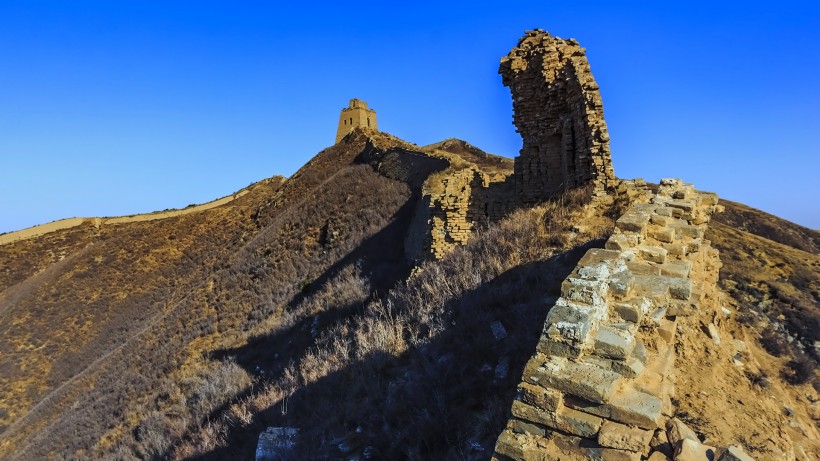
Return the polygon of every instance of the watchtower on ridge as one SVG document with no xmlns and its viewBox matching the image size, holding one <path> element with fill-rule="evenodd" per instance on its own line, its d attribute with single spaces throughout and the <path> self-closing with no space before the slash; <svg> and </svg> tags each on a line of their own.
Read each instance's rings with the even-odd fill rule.
<svg viewBox="0 0 820 461">
<path fill-rule="evenodd" d="M 337 143 L 356 127 L 363 127 L 378 131 L 376 112 L 368 107 L 367 103 L 361 100 L 355 98 L 350 100 L 349 107 L 342 109 L 339 120 L 335 142 Z"/>
</svg>

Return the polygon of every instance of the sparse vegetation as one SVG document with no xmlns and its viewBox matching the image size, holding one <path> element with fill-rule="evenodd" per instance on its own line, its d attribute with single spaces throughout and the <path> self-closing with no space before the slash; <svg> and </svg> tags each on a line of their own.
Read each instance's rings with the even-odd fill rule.
<svg viewBox="0 0 820 461">
<path fill-rule="evenodd" d="M 765 372 L 753 372 L 747 370 L 745 373 L 751 384 L 759 388 L 764 389 L 769 385 L 768 377 Z"/>
<path fill-rule="evenodd" d="M 578 213 L 590 191 L 577 189 L 554 201 L 514 213 L 502 222 L 483 228 L 471 243 L 438 262 L 427 262 L 413 272 L 405 262 L 403 244 L 417 193 L 406 184 L 379 176 L 370 165 L 355 163 L 363 151 L 401 144 L 386 137 L 371 141 L 355 133 L 347 142 L 320 154 L 288 181 L 261 182 L 227 206 L 163 220 L 97 228 L 89 224 L 0 247 L 0 310 L 0 445 L 3 459 L 40 459 L 52 452 L 65 459 L 217 459 L 252 456 L 258 434 L 267 426 L 295 426 L 303 429 L 297 459 L 324 459 L 365 453 L 384 459 L 458 459 L 487 457 L 506 419 L 518 379 L 563 280 L 587 247 L 603 244 L 618 209 L 578 226 Z M 785 365 L 779 377 L 790 384 L 818 383 L 811 341 L 818 340 L 818 256 L 720 224 L 712 223 L 709 237 L 723 253 L 722 285 L 738 304 L 742 327 L 762 329 L 761 344 Z M 772 369 L 745 373 L 751 384 L 762 389 L 778 376 Z M 498 172 L 510 166 L 478 153 L 470 154 Z M 508 336 L 497 340 L 489 326 L 500 321 Z M 753 214 L 742 215 L 749 230 Z M 790 241 L 775 232 L 768 237 Z"/>
<path fill-rule="evenodd" d="M 791 351 L 791 347 L 784 337 L 784 333 L 777 330 L 773 325 L 769 325 L 762 330 L 759 341 L 763 348 L 772 355 L 778 357 L 785 355 Z"/>
<path fill-rule="evenodd" d="M 314 293 L 322 302 L 308 298 L 293 311 L 289 320 L 239 350 L 229 350 L 250 368 L 265 363 L 267 385 L 213 419 L 231 431 L 225 447 L 210 450 L 210 428 L 204 428 L 177 447 L 173 458 L 203 457 L 207 459 L 250 456 L 257 434 L 267 426 L 295 426 L 303 429 L 298 459 L 327 459 L 365 450 L 387 459 L 458 459 L 491 450 L 494 440 L 506 420 L 518 377 L 537 340 L 544 317 L 559 291 L 561 281 L 585 250 L 572 245 L 596 239 L 608 231 L 612 223 L 573 238 L 571 212 L 577 209 L 585 192 L 576 192 L 566 198 L 564 207 L 556 203 L 516 213 L 496 227 L 486 230 L 472 243 L 440 262 L 425 263 L 414 277 L 382 296 L 366 294 L 368 280 L 356 267 L 349 267 Z M 495 340 L 488 325 L 500 320 L 510 334 L 502 341 Z M 509 371 L 501 378 L 494 373 L 503 356 L 509 362 Z M 259 356 L 259 350 L 286 351 L 281 358 Z M 236 413 L 254 414 L 251 423 L 237 423 Z M 554 233 L 566 234 L 566 239 L 548 239 Z M 572 241 L 567 245 L 553 246 L 550 241 Z M 301 349 L 291 350 L 284 344 L 302 344 Z"/>
<path fill-rule="evenodd" d="M 801 352 L 796 352 L 794 357 L 787 362 L 782 372 L 784 379 L 791 384 L 803 384 L 812 381 L 816 381 L 817 363 Z M 820 383 L 814 382 L 813 385 L 817 388 Z"/>
<path fill-rule="evenodd" d="M 61 265 L 43 259 L 44 273 L 27 284 L 12 288 L 26 291 L 0 301 L 13 303 L 14 315 L 0 317 L 5 334 L 0 339 L 0 392 L 6 413 L 0 425 L 8 426 L 0 437 L 0 457 L 7 458 L 11 447 L 18 459 L 40 458 L 50 451 L 83 458 L 150 458 L 168 447 L 192 426 L 197 427 L 226 399 L 242 394 L 232 387 L 217 387 L 191 401 L 178 396 L 195 394 L 200 378 L 214 371 L 211 360 L 201 354 L 240 343 L 264 321 L 279 317 L 302 299 L 299 284 L 302 280 L 325 281 L 351 262 L 359 259 L 377 284 L 389 284 L 402 275 L 401 248 L 386 244 L 396 239 L 409 216 L 403 207 L 410 195 L 407 185 L 378 176 L 368 165 L 337 167 L 345 155 L 352 161 L 364 143 L 346 149 L 338 146 L 325 154 L 333 157 L 325 169 L 308 169 L 282 193 L 280 182 L 264 182 L 229 205 L 202 213 L 160 220 L 94 229 L 77 228 L 0 248 L 27 263 L 53 247 L 54 239 L 72 238 Z M 338 236 L 331 245 L 320 245 L 315 236 L 331 215 L 339 219 Z M 25 265 L 11 277 L 29 277 L 38 267 Z M 18 279 L 1 279 L 9 287 Z M 166 425 L 163 431 L 155 429 L 159 421 Z M 24 357 L 26 369 L 17 365 Z"/>
<path fill-rule="evenodd" d="M 767 352 L 776 357 L 788 357 L 779 375 L 790 384 L 816 382 L 820 360 L 814 345 L 820 338 L 820 308 L 815 293 L 820 289 L 818 241 L 817 232 L 786 222 L 775 217 L 732 202 L 726 202 L 727 213 L 716 215 L 707 235 L 721 252 L 724 265 L 721 271 L 721 286 L 741 307 L 739 314 L 741 321 L 756 330 L 759 342 Z"/>
</svg>

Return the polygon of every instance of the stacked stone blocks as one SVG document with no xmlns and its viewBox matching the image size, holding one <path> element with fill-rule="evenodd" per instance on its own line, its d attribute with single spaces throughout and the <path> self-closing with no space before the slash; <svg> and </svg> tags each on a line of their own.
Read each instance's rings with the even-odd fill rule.
<svg viewBox="0 0 820 461">
<path fill-rule="evenodd" d="M 436 193 L 428 190 L 427 194 L 430 200 L 431 226 L 431 243 L 430 250 L 434 258 L 439 259 L 453 250 L 456 246 L 465 244 L 469 239 L 474 227 L 474 221 L 469 215 L 472 192 L 472 184 L 477 172 L 468 168 L 450 174 L 443 178 L 440 191 Z"/>
<path fill-rule="evenodd" d="M 671 397 L 674 392 L 674 341 L 677 317 L 716 309 L 716 285 L 720 263 L 717 252 L 703 236 L 711 214 L 716 210 L 718 198 L 715 194 L 695 191 L 692 185 L 673 179 L 663 179 L 656 195 L 634 194 L 639 198 L 617 222 L 615 232 L 601 249 L 590 249 L 562 285 L 562 294 L 548 315 L 536 352 L 525 367 L 517 398 L 512 404 L 512 419 L 497 441 L 495 459 L 579 459 L 638 460 L 650 454 L 649 441 L 673 412 Z"/>
<path fill-rule="evenodd" d="M 603 113 L 603 105 L 598 86 L 593 77 L 583 48 L 573 39 L 566 40 L 553 36 L 543 30 L 537 29 L 527 33 L 506 57 L 502 58 L 499 71 L 504 85 L 509 87 L 513 96 L 514 122 L 524 142 L 519 156 L 515 160 L 515 182 L 522 202 L 526 204 L 537 203 L 568 189 L 593 181 L 597 189 L 603 191 L 615 185 L 616 179 L 612 166 L 608 132 Z"/>
<path fill-rule="evenodd" d="M 424 199 L 429 203 L 430 223 L 430 231 L 431 235 L 429 249 L 433 258 L 440 259 L 458 247 L 467 243 L 477 226 L 489 221 L 498 221 L 508 212 L 510 205 L 503 200 L 508 196 L 503 188 L 503 182 L 477 168 L 468 167 L 455 171 L 450 171 L 438 181 L 429 181 L 423 188 Z"/>
</svg>

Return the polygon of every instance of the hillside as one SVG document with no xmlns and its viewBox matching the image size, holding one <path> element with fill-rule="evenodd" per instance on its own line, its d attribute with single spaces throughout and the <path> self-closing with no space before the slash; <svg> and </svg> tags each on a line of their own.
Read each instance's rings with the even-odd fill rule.
<svg viewBox="0 0 820 461">
<path fill-rule="evenodd" d="M 716 217 L 718 222 L 742 231 L 813 254 L 820 253 L 820 232 L 804 227 L 742 204 L 723 199 L 720 202 L 725 205 L 725 211 Z"/>
<path fill-rule="evenodd" d="M 725 256 L 721 282 L 721 286 L 736 302 L 741 311 L 748 314 L 747 320 L 765 328 L 766 334 L 772 337 L 763 339 L 772 353 L 783 355 L 795 348 L 813 357 L 815 361 L 820 360 L 820 279 L 820 250 L 816 249 L 820 232 L 802 227 L 752 208 L 729 201 L 724 201 L 727 210 L 717 217 L 709 236 Z M 776 345 L 768 341 L 791 343 L 788 347 Z M 742 227 L 738 225 L 737 215 L 743 215 Z"/>
<path fill-rule="evenodd" d="M 227 205 L 169 219 L 96 227 L 90 224 L 0 246 L 0 260 L 5 261 L 0 283 L 2 398 L 0 456 L 24 460 L 57 453 L 104 457 L 113 449 L 148 457 L 164 453 L 173 437 L 199 425 L 214 409 L 252 384 L 250 376 L 234 364 L 211 357 L 217 350 L 240 347 L 255 330 L 294 320 L 289 313 L 308 294 L 339 274 L 354 271 L 369 274 L 365 297 L 388 289 L 409 273 L 402 246 L 422 178 L 388 179 L 359 159 L 385 152 L 402 152 L 412 146 L 387 135 L 356 133 L 321 153 L 288 180 L 275 178 L 252 185 L 248 193 Z M 144 433 L 156 430 L 150 424 L 163 426 L 160 435 Z"/>
</svg>

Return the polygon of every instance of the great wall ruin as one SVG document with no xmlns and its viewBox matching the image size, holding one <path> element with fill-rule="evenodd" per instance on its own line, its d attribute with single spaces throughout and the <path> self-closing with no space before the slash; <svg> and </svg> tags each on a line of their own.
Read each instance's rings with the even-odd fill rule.
<svg viewBox="0 0 820 461">
<path fill-rule="evenodd" d="M 718 272 L 721 266 L 718 253 L 703 236 L 712 213 L 719 210 L 717 194 L 696 191 L 693 186 L 676 179 L 663 179 L 656 194 L 641 180 L 621 180 L 614 176 L 602 101 L 583 49 L 576 40 L 564 40 L 541 30 L 528 31 L 513 50 L 501 60 L 499 72 L 512 94 L 515 125 L 524 142 L 519 156 L 514 159 L 513 173 L 494 173 L 449 155 L 443 143 L 422 148 L 415 154 L 445 161 L 425 173 L 408 253 L 410 259 L 440 258 L 467 242 L 481 223 L 498 221 L 515 208 L 539 203 L 572 188 L 591 183 L 593 197 L 588 211 L 609 207 L 618 199 L 626 207 L 604 249 L 590 249 L 562 285 L 561 296 L 549 311 L 537 349 L 524 370 L 507 426 L 497 439 L 493 460 L 686 460 L 695 459 L 748 460 L 752 459 L 736 446 L 717 448 L 702 444 L 692 430 L 674 416 L 676 338 L 680 316 L 715 319 L 709 326 L 710 334 L 719 320 Z"/>
<path fill-rule="evenodd" d="M 9 244 L 62 230 L 69 229 L 89 223 L 98 229 L 103 226 L 158 220 L 182 216 L 207 210 L 228 204 L 248 193 L 252 185 L 233 194 L 201 204 L 189 206 L 185 208 L 148 213 L 114 217 L 92 218 L 67 218 L 40 225 L 34 226 L 17 231 L 0 234 L 0 245 Z M 280 181 L 281 177 L 262 181 Z"/>
<path fill-rule="evenodd" d="M 524 143 L 511 167 L 464 159 L 464 153 L 476 149 L 476 156 L 487 155 L 462 141 L 450 140 L 423 147 L 396 142 L 389 148 L 366 147 L 357 158 L 384 176 L 408 183 L 413 191 L 413 215 L 403 241 L 406 258 L 414 262 L 443 258 L 469 241 L 482 226 L 499 221 L 518 208 L 536 205 L 575 187 L 590 186 L 592 197 L 585 211 L 591 214 L 614 210 L 616 201 L 622 211 L 603 247 L 588 250 L 563 282 L 559 298 L 545 296 L 543 307 L 546 318 L 536 346 L 523 371 L 504 426 L 493 446 L 482 453 L 495 461 L 599 460 L 604 461 L 752 461 L 738 446 L 712 446 L 678 418 L 675 400 L 680 383 L 676 363 L 683 356 L 676 346 L 695 330 L 681 327 L 689 320 L 700 321 L 706 335 L 718 343 L 723 314 L 718 279 L 721 263 L 719 253 L 705 236 L 712 215 L 721 211 L 717 194 L 701 191 L 680 179 L 662 179 L 657 187 L 635 180 L 621 180 L 615 176 L 601 97 L 584 50 L 577 41 L 561 39 L 539 29 L 528 31 L 502 60 L 498 71 L 512 95 L 514 124 Z M 82 225 L 102 226 L 170 218 L 226 205 L 252 190 L 253 185 L 230 196 L 185 209 L 113 218 L 72 218 L 1 235 L 0 245 Z M 351 139 L 351 133 L 366 133 L 371 141 L 379 138 L 375 111 L 360 99 L 352 99 L 340 114 L 335 143 Z M 298 428 L 272 427 L 259 436 L 257 459 L 275 459 L 292 448 L 299 436 Z"/>
<path fill-rule="evenodd" d="M 517 398 L 512 404 L 512 417 L 496 444 L 496 459 L 530 460 L 563 459 L 639 460 L 657 451 L 659 455 L 648 459 L 666 460 L 671 449 L 706 452 L 715 448 L 702 446 L 697 438 L 679 436 L 676 422 L 668 432 L 665 423 L 673 416 L 674 376 L 676 321 L 679 316 L 716 314 L 718 308 L 717 281 L 720 262 L 717 252 L 704 237 L 706 223 L 718 206 L 716 194 L 695 191 L 692 185 L 673 179 L 664 179 L 656 195 L 646 192 L 617 220 L 615 232 L 607 241 L 604 249 L 589 249 L 563 284 L 561 296 L 549 312 L 537 350 L 525 367 Z M 669 441 L 664 450 L 651 444 L 660 430 Z"/>
<path fill-rule="evenodd" d="M 577 41 L 557 38 L 541 30 L 528 31 L 508 55 L 501 59 L 499 73 L 512 94 L 515 125 L 523 140 L 523 147 L 514 161 L 513 175 L 509 176 L 489 175 L 477 168 L 466 167 L 427 181 L 424 186 L 424 200 L 430 209 L 425 218 L 429 224 L 429 239 L 427 247 L 413 259 L 421 259 L 426 256 L 440 258 L 459 245 L 465 244 L 479 223 L 497 221 L 518 207 L 529 206 L 556 196 L 562 192 L 591 182 L 598 202 L 611 202 L 613 192 L 627 190 L 615 176 L 611 160 L 608 132 L 603 113 L 603 105 L 598 86 L 593 77 L 584 50 Z"/>
<path fill-rule="evenodd" d="M 577 459 L 616 460 L 714 459 L 719 452 L 722 460 L 751 460 L 736 446 L 721 450 L 702 444 L 693 431 L 675 417 L 672 401 L 675 391 L 675 339 L 679 316 L 715 317 L 719 308 L 717 285 L 720 262 L 718 253 L 703 236 L 712 213 L 719 209 L 717 195 L 699 191 L 677 179 L 663 179 L 655 195 L 642 180 L 622 181 L 614 176 L 601 98 L 582 47 L 576 41 L 560 39 L 540 30 L 528 31 L 509 55 L 502 59 L 499 72 L 512 93 L 516 126 L 523 139 L 523 148 L 514 162 L 513 175 L 492 175 L 474 165 L 465 165 L 435 145 L 422 149 L 427 156 L 448 161 L 429 174 L 421 187 L 422 198 L 416 212 L 416 225 L 425 242 L 415 244 L 416 257 L 440 258 L 467 241 L 480 223 L 498 220 L 514 209 L 543 201 L 571 188 L 592 182 L 593 197 L 590 209 L 612 205 L 616 194 L 629 205 L 603 249 L 590 250 L 563 284 L 561 297 L 550 310 L 536 351 L 526 366 L 508 425 L 498 438 L 494 460 L 554 460 Z"/>
<path fill-rule="evenodd" d="M 675 179 L 663 179 L 655 195 L 641 180 L 623 181 L 614 176 L 602 101 L 583 49 L 576 40 L 563 40 L 541 30 L 529 31 L 501 62 L 499 72 L 513 95 L 514 123 L 524 142 L 519 156 L 515 158 L 512 171 L 481 167 L 447 151 L 460 141 L 448 141 L 423 148 L 365 152 L 360 159 L 371 164 L 383 175 L 416 185 L 419 199 L 405 246 L 408 259 L 441 258 L 469 240 L 481 223 L 496 222 L 515 209 L 547 200 L 568 189 L 592 183 L 593 198 L 590 208 L 612 205 L 617 193 L 630 204 L 602 249 L 589 249 L 563 284 L 561 295 L 549 312 L 535 352 L 526 365 L 511 411 L 512 415 L 496 444 L 493 459 L 514 461 L 582 459 L 624 461 L 686 459 L 687 454 L 716 459 L 749 461 L 750 457 L 735 447 L 721 450 L 702 444 L 690 429 L 674 417 L 676 339 L 678 318 L 686 316 L 716 317 L 719 308 L 717 282 L 721 263 L 717 252 L 703 236 L 712 213 L 719 209 L 717 196 Z M 222 206 L 247 193 L 247 189 L 227 197 L 187 209 L 116 218 L 74 218 L 1 235 L 0 245 L 91 222 L 97 226 L 167 218 Z M 336 139 L 338 144 L 356 128 L 377 133 L 376 114 L 364 102 L 355 98 L 341 111 Z M 464 142 L 458 149 L 475 149 Z"/>
<path fill-rule="evenodd" d="M 593 180 L 598 190 L 613 186 L 616 180 L 611 161 L 608 132 L 603 113 L 603 105 L 598 86 L 593 77 L 583 48 L 574 39 L 564 40 L 541 30 L 533 30 L 528 32 L 501 62 L 499 71 L 504 85 L 509 87 L 512 94 L 515 126 L 522 137 L 523 145 L 520 154 L 515 160 L 515 182 L 518 199 L 527 204 L 536 203 L 568 189 Z"/>
<path fill-rule="evenodd" d="M 508 424 L 497 440 L 493 460 L 599 460 L 612 461 L 717 459 L 746 461 L 752 459 L 736 446 L 720 450 L 702 443 L 691 429 L 674 417 L 676 339 L 678 318 L 686 315 L 716 319 L 719 306 L 717 282 L 721 264 L 718 253 L 703 236 L 712 213 L 719 209 L 717 194 L 696 191 L 693 186 L 676 179 L 663 179 L 655 195 L 639 181 L 618 181 L 612 169 L 601 100 L 583 51 L 576 41 L 557 39 L 542 30 L 529 31 L 508 56 L 502 59 L 500 72 L 512 92 L 516 124 L 525 144 L 514 165 L 517 196 L 524 203 L 538 202 L 567 188 L 592 180 L 597 200 L 607 202 L 607 191 L 625 191 L 631 207 L 617 220 L 615 230 L 602 249 L 590 249 L 563 283 L 561 295 L 549 312 L 536 351 L 525 366 Z M 715 324 L 709 323 L 709 332 L 717 336 Z"/>
</svg>

